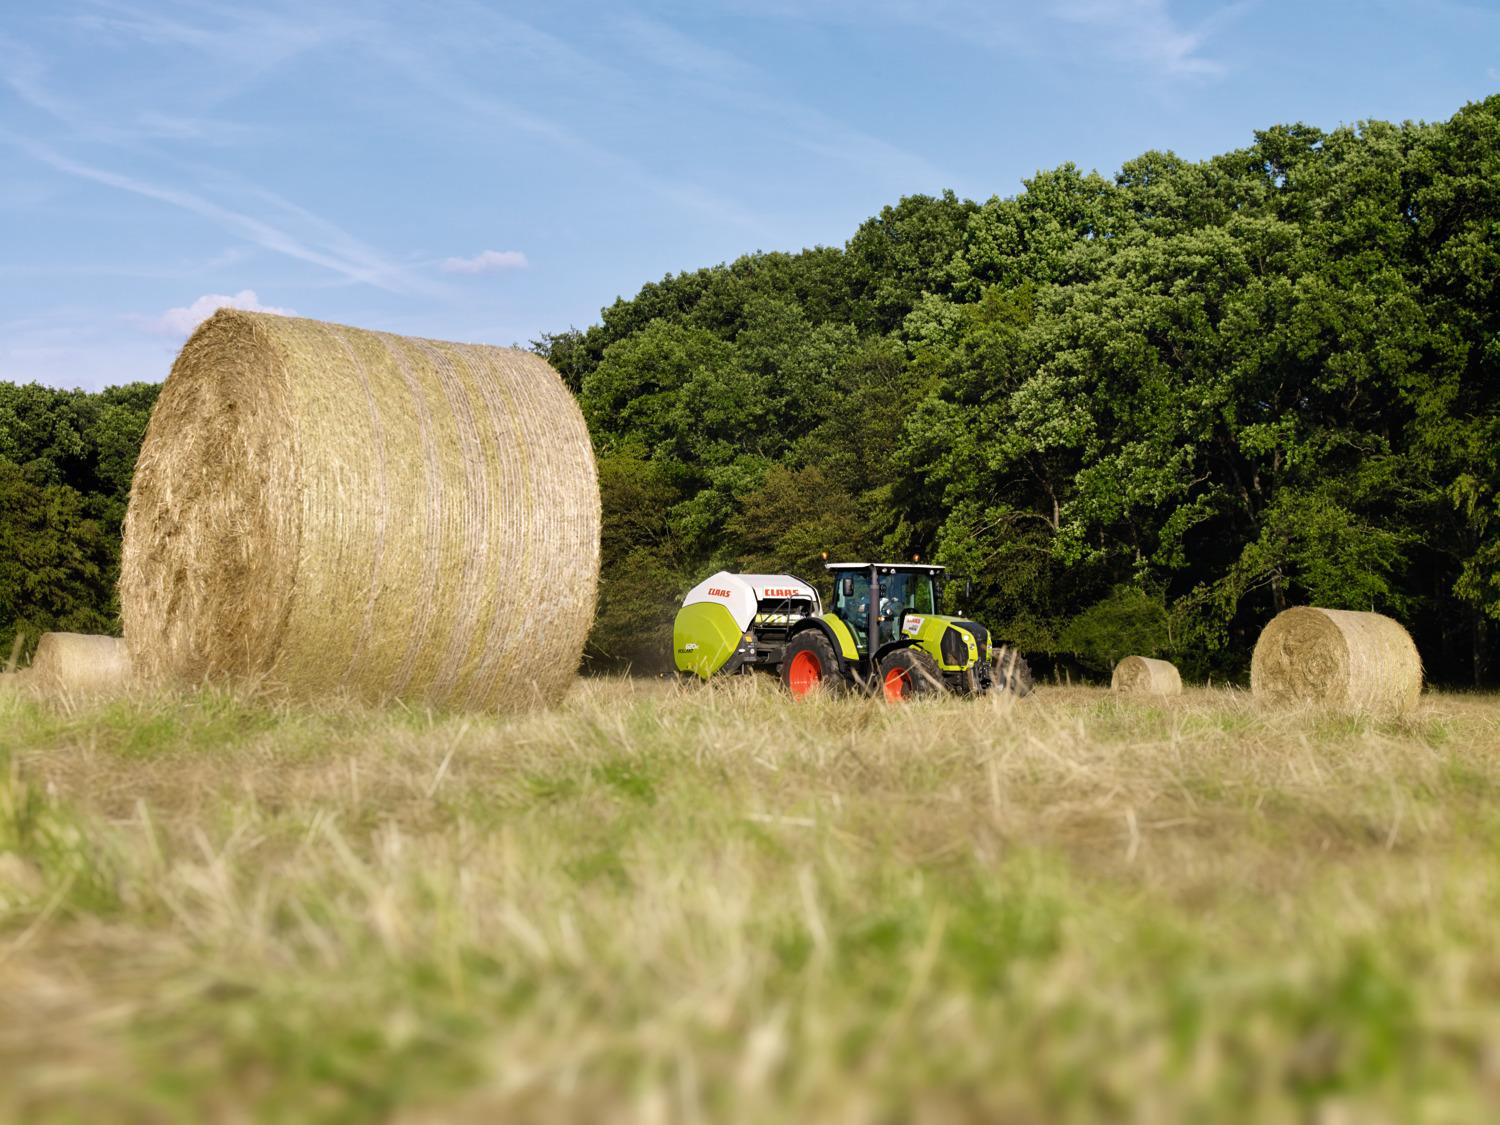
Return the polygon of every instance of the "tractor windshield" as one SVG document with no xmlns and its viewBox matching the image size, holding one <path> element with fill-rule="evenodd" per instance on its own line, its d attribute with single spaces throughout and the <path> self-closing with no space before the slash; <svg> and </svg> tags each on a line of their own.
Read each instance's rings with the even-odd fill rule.
<svg viewBox="0 0 1500 1125">
<path fill-rule="evenodd" d="M 901 620 L 905 613 L 935 614 L 937 602 L 934 579 L 930 573 L 904 573 L 880 575 L 879 644 L 888 643 L 896 638 Z M 835 589 L 835 611 L 850 628 L 861 651 L 868 651 L 865 633 L 869 599 L 869 577 L 867 571 L 847 571 L 839 576 Z"/>
<path fill-rule="evenodd" d="M 915 613 L 928 615 L 936 613 L 933 576 L 929 573 L 900 573 L 881 577 L 882 613 L 894 611 L 895 616 L 899 616 L 902 610 L 909 610 Z"/>
</svg>

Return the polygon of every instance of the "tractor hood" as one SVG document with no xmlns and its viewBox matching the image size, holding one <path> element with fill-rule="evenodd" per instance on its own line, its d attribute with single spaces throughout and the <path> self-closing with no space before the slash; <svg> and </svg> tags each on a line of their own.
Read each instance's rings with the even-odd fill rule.
<svg viewBox="0 0 1500 1125">
<path fill-rule="evenodd" d="M 684 606 L 707 602 L 725 605 L 740 630 L 747 630 L 763 604 L 770 606 L 788 599 L 809 601 L 815 614 L 821 611 L 819 595 L 813 587 L 790 575 L 740 574 L 720 571 L 694 587 L 683 600 Z"/>
</svg>

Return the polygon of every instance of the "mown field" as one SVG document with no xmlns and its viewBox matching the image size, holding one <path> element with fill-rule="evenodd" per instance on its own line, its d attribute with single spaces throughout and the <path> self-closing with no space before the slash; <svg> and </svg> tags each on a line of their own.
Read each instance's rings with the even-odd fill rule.
<svg viewBox="0 0 1500 1125">
<path fill-rule="evenodd" d="M 1429 695 L 1415 717 L 1389 722 L 1260 709 L 1241 692 L 1201 689 L 1167 702 L 1122 701 L 1095 689 L 1044 688 L 1022 703 L 821 701 L 796 707 L 770 686 L 737 681 L 706 689 L 606 680 L 582 682 L 559 710 L 515 719 L 280 705 L 219 694 L 73 707 L 0 696 L 0 1120 L 653 1121 L 1483 1120 L 1500 1112 L 1500 699 Z"/>
</svg>

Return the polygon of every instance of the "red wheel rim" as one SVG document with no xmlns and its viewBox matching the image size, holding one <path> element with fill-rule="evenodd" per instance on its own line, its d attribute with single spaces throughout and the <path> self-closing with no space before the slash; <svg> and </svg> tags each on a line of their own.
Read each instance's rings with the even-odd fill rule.
<svg viewBox="0 0 1500 1125">
<path fill-rule="evenodd" d="M 804 697 L 818 687 L 823 677 L 823 670 L 821 662 L 815 653 L 809 650 L 803 650 L 793 655 L 788 668 L 788 686 L 792 695 L 797 698 Z"/>
<path fill-rule="evenodd" d="M 910 678 L 905 669 L 898 667 L 892 667 L 885 672 L 883 680 L 883 689 L 885 698 L 890 701 L 899 702 L 905 699 L 910 683 Z"/>
</svg>

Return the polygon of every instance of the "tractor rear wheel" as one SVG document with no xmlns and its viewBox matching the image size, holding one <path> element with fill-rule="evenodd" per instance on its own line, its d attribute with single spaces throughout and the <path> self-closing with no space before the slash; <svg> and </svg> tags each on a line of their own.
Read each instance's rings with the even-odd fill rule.
<svg viewBox="0 0 1500 1125">
<path fill-rule="evenodd" d="M 924 651 L 910 647 L 898 649 L 890 653 L 881 661 L 879 670 L 883 695 L 888 702 L 901 702 L 920 695 L 936 694 L 944 689 L 944 682 L 938 666 L 934 659 Z"/>
<path fill-rule="evenodd" d="M 831 643 L 819 632 L 810 630 L 793 637 L 784 650 L 780 673 L 781 680 L 794 698 L 801 699 L 821 691 L 831 694 L 836 693 L 844 686 L 837 656 Z"/>
</svg>

